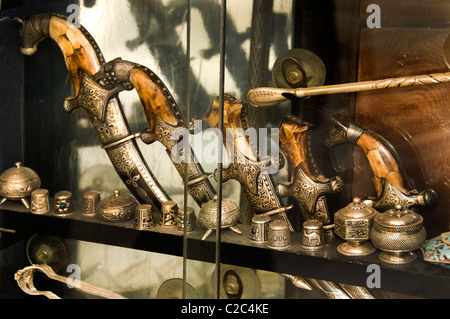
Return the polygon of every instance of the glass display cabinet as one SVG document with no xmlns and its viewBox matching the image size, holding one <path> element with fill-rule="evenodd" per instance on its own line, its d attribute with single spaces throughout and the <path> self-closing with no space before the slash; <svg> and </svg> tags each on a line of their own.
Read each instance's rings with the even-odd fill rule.
<svg viewBox="0 0 450 319">
<path fill-rule="evenodd" d="M 450 5 L 440 1 L 365 1 L 221 0 L 158 0 L 10 1 L 0 1 L 1 94 L 0 117 L 0 197 L 0 298 L 17 298 L 248 299 L 351 299 L 446 298 L 450 296 L 449 245 L 449 151 L 448 73 Z"/>
</svg>

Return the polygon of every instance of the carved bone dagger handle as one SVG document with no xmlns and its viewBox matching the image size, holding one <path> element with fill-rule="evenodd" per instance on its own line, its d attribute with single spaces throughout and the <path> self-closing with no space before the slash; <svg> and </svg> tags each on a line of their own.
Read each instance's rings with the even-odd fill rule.
<svg viewBox="0 0 450 319">
<path fill-rule="evenodd" d="M 430 189 L 420 192 L 415 190 L 413 182 L 407 175 L 400 158 L 394 147 L 384 138 L 376 133 L 359 126 L 346 116 L 339 114 L 332 117 L 332 124 L 327 138 L 326 145 L 330 148 L 346 143 L 356 145 L 363 151 L 370 166 L 372 175 L 371 175 L 378 200 L 374 207 L 380 210 L 394 207 L 387 204 L 388 202 L 395 206 L 395 204 L 402 204 L 406 207 L 431 205 L 437 200 L 437 196 L 434 190 Z"/>
<path fill-rule="evenodd" d="M 310 135 L 312 126 L 308 123 L 302 121 L 298 118 L 292 115 L 287 115 L 281 122 L 279 126 L 279 137 L 280 147 L 286 157 L 291 170 L 291 183 L 280 182 L 277 187 L 280 196 L 285 197 L 289 196 L 294 198 L 300 204 L 302 211 L 304 220 L 317 219 L 326 225 L 333 222 L 327 207 L 325 195 L 339 192 L 342 188 L 343 182 L 338 176 L 328 179 L 323 176 L 318 169 L 310 165 L 313 161 L 310 149 Z"/>
</svg>

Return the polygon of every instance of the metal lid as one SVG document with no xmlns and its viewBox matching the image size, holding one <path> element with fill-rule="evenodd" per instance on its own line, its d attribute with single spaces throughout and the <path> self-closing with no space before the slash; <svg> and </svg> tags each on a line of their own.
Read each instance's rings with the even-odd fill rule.
<svg viewBox="0 0 450 319">
<path fill-rule="evenodd" d="M 26 197 L 30 195 L 33 190 L 40 188 L 41 184 L 41 180 L 35 171 L 27 167 L 22 166 L 21 162 L 16 162 L 14 167 L 8 169 L 3 172 L 0 176 L 0 195 L 8 198 L 21 197 Z"/>
<path fill-rule="evenodd" d="M 60 191 L 55 194 L 55 198 L 58 199 L 68 199 L 72 198 L 72 193 L 68 191 L 63 191 L 65 190 L 61 191 Z"/>
<path fill-rule="evenodd" d="M 101 200 L 99 204 L 99 209 L 110 209 L 128 207 L 132 206 L 137 205 L 137 204 L 136 200 L 132 197 L 125 194 L 120 194 L 120 192 L 117 188 L 115 191 L 114 189 L 114 194 L 108 196 Z"/>
<path fill-rule="evenodd" d="M 289 226 L 288 228 L 288 223 L 281 219 L 276 219 L 269 224 L 269 229 L 272 230 L 288 230 Z"/>
<path fill-rule="evenodd" d="M 314 219 L 310 219 L 312 220 L 308 220 L 303 223 L 303 227 L 306 231 L 306 229 L 311 230 L 319 230 L 323 228 L 323 225 L 321 221 Z"/>
<path fill-rule="evenodd" d="M 39 177 L 35 171 L 27 167 L 22 166 L 22 162 L 16 162 L 14 167 L 10 168 L 5 171 L 0 175 L 0 179 L 1 181 L 12 182 L 22 181 L 24 182 L 32 180 L 39 180 Z"/>
<path fill-rule="evenodd" d="M 383 213 L 376 216 L 374 221 L 375 223 L 374 227 L 383 228 L 394 230 L 400 232 L 415 232 L 423 228 L 423 218 L 418 214 L 414 212 L 407 209 L 403 209 L 401 205 L 396 205 L 394 209 L 391 209 Z"/>
<path fill-rule="evenodd" d="M 229 213 L 233 213 L 239 210 L 239 208 L 237 204 L 230 200 L 223 197 L 221 207 L 222 215 L 226 215 Z M 203 213 L 210 214 L 216 214 L 217 210 L 217 195 L 215 195 L 213 199 L 201 205 L 201 210 Z"/>
<path fill-rule="evenodd" d="M 90 190 L 83 193 L 83 198 L 95 198 L 93 199 L 98 198 L 100 197 L 100 192 L 95 190 Z"/>
<path fill-rule="evenodd" d="M 378 212 L 373 208 L 369 206 L 365 203 L 358 197 L 355 197 L 352 202 L 345 207 L 336 212 L 335 216 L 340 217 L 345 219 L 346 218 L 356 219 L 361 218 L 373 218 Z"/>
<path fill-rule="evenodd" d="M 260 224 L 269 223 L 271 220 L 270 216 L 266 215 L 254 215 L 252 218 L 252 223 Z"/>
</svg>

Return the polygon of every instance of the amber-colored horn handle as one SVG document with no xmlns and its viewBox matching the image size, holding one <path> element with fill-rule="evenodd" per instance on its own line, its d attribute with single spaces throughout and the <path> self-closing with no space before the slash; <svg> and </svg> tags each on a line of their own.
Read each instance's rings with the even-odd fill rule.
<svg viewBox="0 0 450 319">
<path fill-rule="evenodd" d="M 299 98 L 304 98 L 312 96 L 345 93 L 350 93 L 375 90 L 410 86 L 445 83 L 450 81 L 450 72 L 445 73 L 436 73 L 427 75 L 409 76 L 394 78 L 390 78 L 372 81 L 356 82 L 332 85 L 304 88 L 291 89 L 264 87 L 256 88 L 249 91 L 247 97 L 249 102 L 258 107 L 269 107 L 278 104 L 287 100 L 289 96 Z"/>
<path fill-rule="evenodd" d="M 331 118 L 332 124 L 326 141 L 326 145 L 331 148 L 337 145 L 348 143 L 358 146 L 365 155 L 371 170 L 371 177 L 376 193 L 378 200 L 375 205 L 375 208 L 382 209 L 390 208 L 397 204 L 401 204 L 406 207 L 417 206 L 415 205 L 426 206 L 434 204 L 437 199 L 436 193 L 431 189 L 419 193 L 415 188 L 414 184 L 407 174 L 399 155 L 392 144 L 388 142 L 385 138 L 374 132 L 359 126 L 346 116 L 341 114 L 336 114 Z"/>
<path fill-rule="evenodd" d="M 64 56 L 65 62 L 74 86 L 75 96 L 79 93 L 82 71 L 92 77 L 105 62 L 104 58 L 98 47 L 92 37 L 82 26 L 78 27 L 68 22 L 66 17 L 53 14 L 41 14 L 31 16 L 25 20 L 19 34 L 21 41 L 21 53 L 25 55 L 31 55 L 36 52 L 38 44 L 43 40 L 48 37 L 54 40 L 58 45 Z"/>
<path fill-rule="evenodd" d="M 259 214 L 282 208 L 284 206 L 281 198 L 277 193 L 275 184 L 271 175 L 262 169 L 267 166 L 267 163 L 260 160 L 258 153 L 255 149 L 249 136 L 243 133 L 248 129 L 247 108 L 247 103 L 225 93 L 223 107 L 223 142 L 231 161 L 228 165 L 222 172 L 222 180 L 234 179 L 239 182 L 249 202 L 255 213 Z M 219 97 L 214 99 L 209 110 L 204 114 L 203 119 L 211 128 L 218 128 L 219 124 Z M 280 216 L 287 221 L 291 230 L 294 230 L 284 211 L 280 210 Z"/>
<path fill-rule="evenodd" d="M 280 182 L 277 187 L 280 196 L 285 197 L 289 196 L 295 199 L 301 207 L 304 220 L 312 219 L 312 218 L 320 220 L 325 224 L 331 223 L 332 219 L 328 210 L 325 197 L 328 194 L 333 194 L 338 192 L 342 189 L 343 183 L 339 177 L 327 178 L 321 173 L 317 166 L 313 167 L 314 163 L 310 148 L 310 136 L 312 125 L 302 121 L 298 118 L 292 115 L 287 115 L 281 122 L 279 126 L 279 137 L 280 147 L 289 164 L 291 172 L 291 180 L 289 183 L 285 182 Z"/>
</svg>

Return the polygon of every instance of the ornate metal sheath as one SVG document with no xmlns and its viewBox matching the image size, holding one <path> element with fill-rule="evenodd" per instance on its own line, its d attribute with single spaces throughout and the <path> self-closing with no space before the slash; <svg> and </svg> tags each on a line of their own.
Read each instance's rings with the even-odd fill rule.
<svg viewBox="0 0 450 319">
<path fill-rule="evenodd" d="M 224 182 L 230 179 L 235 179 L 240 183 L 245 194 L 252 208 L 258 213 L 262 213 L 283 207 L 282 200 L 278 194 L 273 180 L 270 174 L 262 169 L 271 165 L 271 161 L 260 161 L 258 154 L 253 148 L 248 135 L 243 134 L 248 127 L 247 112 L 247 105 L 244 101 L 238 100 L 231 96 L 226 94 L 224 97 L 224 125 L 223 140 L 228 152 L 229 158 L 233 160 L 227 167 L 223 169 L 222 177 Z M 214 128 L 218 127 L 218 118 L 219 100 L 217 97 L 213 102 L 209 111 L 203 116 L 203 120 Z M 288 223 L 291 230 L 293 229 L 285 213 L 281 211 L 280 215 Z M 233 136 L 228 135 L 227 132 L 231 132 Z M 230 153 L 232 148 L 233 153 Z"/>
<path fill-rule="evenodd" d="M 357 125 L 347 117 L 339 114 L 332 118 L 333 125 L 330 129 L 326 144 L 330 148 L 340 144 L 349 143 L 358 146 L 365 154 L 371 168 L 372 174 L 372 180 L 375 187 L 377 199 L 373 206 L 378 210 L 383 211 L 389 209 L 400 203 L 405 208 L 417 206 L 427 206 L 433 204 L 437 198 L 437 194 L 431 189 L 426 190 L 419 193 L 414 187 L 412 180 L 408 177 L 400 159 L 394 147 L 383 137 L 373 132 L 363 128 Z"/>
<path fill-rule="evenodd" d="M 333 219 L 328 210 L 325 194 L 333 194 L 338 192 L 342 189 L 343 181 L 337 176 L 330 179 L 324 177 L 315 165 L 311 165 L 312 158 L 310 150 L 310 139 L 311 125 L 292 115 L 287 115 L 281 122 L 279 126 L 279 135 L 280 147 L 286 157 L 290 167 L 291 173 L 291 183 L 280 182 L 277 188 L 281 197 L 291 196 L 298 202 L 301 207 L 304 220 L 314 219 L 318 219 L 325 225 L 331 224 Z"/>
<path fill-rule="evenodd" d="M 167 137 L 154 133 L 168 131 L 163 125 L 179 125 L 183 122 L 177 107 L 169 92 L 158 78 L 145 67 L 118 59 L 106 63 L 100 50 L 91 35 L 82 27 L 78 28 L 68 23 L 66 18 L 50 14 L 34 15 L 25 20 L 20 32 L 22 44 L 21 53 L 30 55 L 36 52 L 38 43 L 47 37 L 51 38 L 58 44 L 64 55 L 65 61 L 75 89 L 75 96 L 67 98 L 64 106 L 66 111 L 70 112 L 79 107 L 85 108 L 99 137 L 104 148 L 117 172 L 130 191 L 140 203 L 154 204 L 159 210 L 163 202 L 169 201 L 170 197 L 164 191 L 148 167 L 134 139 L 142 134 L 132 134 L 130 130 L 117 95 L 120 91 L 136 88 L 143 104 L 152 132 L 158 140 L 163 141 Z M 190 190 L 197 202 L 204 202 L 211 198 L 213 189 L 205 177 L 200 182 L 189 185 Z M 164 100 L 171 101 L 164 104 L 168 108 L 159 111 L 175 114 L 178 121 L 166 123 L 155 111 L 156 116 L 149 112 L 153 101 L 147 97 L 155 97 L 159 101 Z M 194 165 L 189 165 L 189 170 L 199 174 L 190 173 L 188 177 L 205 175 L 195 160 L 191 160 Z M 176 168 L 184 179 L 184 166 L 181 162 Z M 158 120 L 162 125 L 157 125 Z"/>
<path fill-rule="evenodd" d="M 185 179 L 185 168 L 187 163 L 188 177 L 188 188 L 191 195 L 195 200 L 199 206 L 214 198 L 215 191 L 208 179 L 209 175 L 205 173 L 202 167 L 198 161 L 192 149 L 186 142 L 180 143 L 181 138 L 188 138 L 189 131 L 186 127 L 186 122 L 169 90 L 155 73 L 148 68 L 139 64 L 119 59 L 115 59 L 104 66 L 95 76 L 96 81 L 111 90 L 116 90 L 122 87 L 134 87 L 138 94 L 150 127 L 141 135 L 143 141 L 147 143 L 158 141 L 164 145 L 169 156 L 175 167 L 183 180 Z"/>
</svg>

